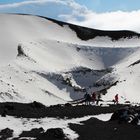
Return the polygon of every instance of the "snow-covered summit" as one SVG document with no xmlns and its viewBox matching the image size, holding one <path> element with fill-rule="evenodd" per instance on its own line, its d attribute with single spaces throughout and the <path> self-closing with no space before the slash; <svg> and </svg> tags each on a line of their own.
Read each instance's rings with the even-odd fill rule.
<svg viewBox="0 0 140 140">
<path fill-rule="evenodd" d="M 116 79 L 112 82 L 126 80 L 127 82 L 111 87 L 105 97 L 108 99 L 113 97 L 115 93 L 123 94 L 124 97 L 132 100 L 137 98 L 139 102 L 140 95 L 138 93 L 139 85 L 136 81 L 135 87 L 131 81 L 131 79 L 139 81 L 139 70 L 135 70 L 139 65 L 136 66 L 132 65 L 139 60 L 140 44 L 139 34 L 129 31 L 103 31 L 86 28 L 53 20 L 48 18 L 28 15 L 4 14 L 0 14 L 0 101 L 12 101 L 23 102 L 38 101 L 44 104 L 48 105 L 62 103 L 83 97 L 85 89 L 89 92 L 97 89 L 96 82 L 111 81 L 110 79 Z M 123 88 L 119 86 L 126 87 L 129 83 L 129 96 Z M 133 75 L 128 76 L 133 70 Z M 132 93 L 133 89 L 136 89 L 134 93 Z M 128 78 L 124 78 L 126 74 Z M 136 98 L 131 98 L 133 96 Z M 111 68 L 111 70 L 107 71 Z"/>
</svg>

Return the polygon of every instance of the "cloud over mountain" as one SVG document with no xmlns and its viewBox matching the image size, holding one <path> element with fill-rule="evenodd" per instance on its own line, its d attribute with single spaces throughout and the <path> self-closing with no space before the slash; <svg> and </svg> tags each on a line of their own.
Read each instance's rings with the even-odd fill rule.
<svg viewBox="0 0 140 140">
<path fill-rule="evenodd" d="M 25 0 L 23 1 L 13 3 L 3 4 L 0 5 L 0 11 L 4 11 L 4 13 L 7 9 L 11 9 L 16 12 L 20 13 L 20 10 L 26 9 L 26 7 L 30 6 L 35 6 L 33 10 L 37 14 L 42 14 L 43 16 L 47 16 L 48 12 L 44 11 L 41 11 L 42 7 L 49 7 L 49 4 L 52 4 L 52 8 L 54 6 L 56 11 L 59 11 L 54 13 L 53 10 L 49 16 L 57 17 L 55 18 L 61 20 L 80 25 L 88 27 L 100 29 L 105 30 L 132 30 L 138 32 L 140 32 L 140 26 L 139 28 L 140 21 L 139 16 L 140 18 L 140 10 L 125 12 L 127 11 L 117 11 L 101 13 L 97 13 L 93 11 L 88 9 L 85 5 L 82 5 L 77 2 L 74 0 L 66 0 L 68 1 L 62 0 Z M 30 8 L 28 8 L 27 7 L 27 12 L 32 14 L 32 7 Z M 28 9 L 29 9 L 31 10 L 28 11 Z"/>
</svg>

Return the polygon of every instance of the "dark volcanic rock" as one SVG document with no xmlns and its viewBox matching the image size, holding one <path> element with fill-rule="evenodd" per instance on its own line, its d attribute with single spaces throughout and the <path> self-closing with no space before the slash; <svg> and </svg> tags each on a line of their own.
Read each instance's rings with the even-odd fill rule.
<svg viewBox="0 0 140 140">
<path fill-rule="evenodd" d="M 7 103 L 4 107 L 5 109 L 10 110 L 14 110 L 14 106 L 12 105 L 8 105 Z"/>
<path fill-rule="evenodd" d="M 129 67 L 136 65 L 140 63 L 140 60 L 137 60 L 137 61 L 133 63 L 128 66 Z"/>
<path fill-rule="evenodd" d="M 50 128 L 52 129 L 48 129 L 45 134 L 49 137 L 53 139 L 53 138 L 57 139 L 61 139 L 62 140 L 66 139 L 65 135 L 62 129 L 60 128 Z"/>
<path fill-rule="evenodd" d="M 18 49 L 18 55 L 16 56 L 26 56 L 26 54 L 25 54 L 21 44 L 19 44 L 18 47 L 17 51 Z"/>
<path fill-rule="evenodd" d="M 32 118 L 49 117 L 54 117 L 65 118 L 65 117 L 69 118 L 73 118 L 82 117 L 88 115 L 95 115 L 103 113 L 111 113 L 119 109 L 125 105 L 116 105 L 108 107 L 92 106 L 81 105 L 77 106 L 71 106 L 70 104 L 62 105 L 56 105 L 48 107 L 47 107 L 40 103 L 36 102 L 31 103 L 27 104 L 22 103 L 4 102 L 6 103 L 0 103 L 0 115 L 4 115 L 4 116 L 8 115 L 13 116 L 27 118 Z M 8 110 L 7 108 L 8 106 Z"/>
<path fill-rule="evenodd" d="M 39 134 L 44 133 L 44 129 L 42 127 L 40 128 L 35 128 L 30 131 L 24 131 L 18 136 L 21 137 L 34 137 L 34 138 L 38 136 Z"/>
<path fill-rule="evenodd" d="M 0 140 L 7 140 L 5 139 L 9 138 L 13 136 L 13 130 L 12 130 L 8 128 L 4 129 L 0 131 L 0 136 L 1 136 Z"/>
<path fill-rule="evenodd" d="M 75 131 L 79 134 L 79 136 L 78 140 L 139 140 L 140 138 L 140 126 L 128 124 L 119 124 L 118 122 L 114 121 L 103 122 L 97 119 L 93 118 L 92 118 L 87 121 L 81 123 L 84 123 L 84 125 L 74 124 L 70 124 L 70 128 Z"/>
<path fill-rule="evenodd" d="M 69 103 L 67 103 L 66 102 L 65 107 L 71 107 L 73 105 Z"/>
<path fill-rule="evenodd" d="M 34 102 L 30 104 L 31 107 L 39 109 L 45 108 L 46 107 L 42 104 L 38 102 L 34 101 Z"/>
<path fill-rule="evenodd" d="M 110 121 L 118 121 L 118 123 L 129 123 L 137 125 L 139 121 L 140 118 L 139 109 L 132 107 L 127 107 L 120 109 L 114 112 L 112 116 L 111 117 Z"/>
<path fill-rule="evenodd" d="M 99 36 L 103 37 L 106 36 L 110 37 L 113 40 L 118 40 L 122 38 L 129 38 L 136 37 L 134 38 L 138 37 L 139 39 L 140 35 L 139 33 L 127 30 L 121 30 L 115 31 L 103 30 L 93 29 L 89 28 L 76 25 L 64 22 L 49 18 L 42 16 L 38 16 L 40 17 L 51 21 L 63 27 L 64 25 L 68 25 L 73 31 L 75 31 L 78 37 L 83 40 L 87 40 L 92 39 Z M 21 15 L 30 15 L 28 14 L 18 14 Z"/>
<path fill-rule="evenodd" d="M 105 122 L 103 122 L 97 119 L 93 118 L 90 119 L 81 123 L 85 124 L 83 125 L 73 124 L 69 124 L 70 128 L 75 131 L 79 134 L 79 140 L 139 140 L 140 138 L 140 126 L 136 125 L 131 125 L 133 124 L 137 124 L 138 120 L 140 119 L 135 117 L 132 121 L 131 119 L 131 124 L 129 123 L 119 123 L 118 119 L 119 117 L 125 109 L 129 108 L 131 107 L 123 107 L 126 105 L 113 105 L 109 107 L 92 106 L 88 105 L 72 106 L 68 104 L 66 105 L 58 105 L 47 107 L 37 102 L 34 102 L 29 104 L 15 103 L 8 102 L 4 103 L 0 103 L 0 114 L 2 114 L 3 110 L 7 110 L 6 115 L 10 115 L 18 117 L 29 118 L 51 117 L 68 118 L 77 118 L 82 117 L 88 115 L 95 115 L 100 114 L 111 113 L 115 112 L 112 116 L 111 121 Z M 13 139 L 17 140 L 21 138 L 28 139 L 27 137 L 34 138 L 38 140 L 67 140 L 67 138 L 61 128 L 58 128 L 50 129 L 46 131 L 45 132 L 43 128 L 36 128 L 29 131 L 25 131 L 21 133 L 19 137 Z M 0 136 L 4 139 L 1 140 L 4 140 L 12 136 L 13 132 L 13 131 L 9 129 L 5 129 L 0 132 Z M 140 107 L 138 106 L 139 107 L 134 107 L 130 109 L 131 115 L 136 113 L 140 114 Z"/>
<path fill-rule="evenodd" d="M 92 39 L 99 36 L 102 37 L 107 36 L 111 38 L 113 40 L 119 40 L 121 38 L 125 38 L 140 37 L 140 34 L 137 33 L 132 31 L 124 30 L 113 31 L 105 30 L 92 29 L 90 28 L 79 26 L 68 23 L 62 22 L 54 19 L 48 18 L 41 16 L 39 17 L 41 17 L 49 20 L 61 26 L 67 25 L 74 31 L 75 31 L 78 37 L 83 40 L 87 40 Z"/>
<path fill-rule="evenodd" d="M 43 128 L 34 128 L 36 129 L 32 129 L 31 131 L 23 131 L 22 134 L 20 134 L 19 138 L 16 139 L 19 139 L 28 137 L 32 138 L 35 138 L 37 140 L 68 140 L 65 135 L 62 129 L 60 128 L 53 128 L 49 129 L 45 132 Z"/>
</svg>

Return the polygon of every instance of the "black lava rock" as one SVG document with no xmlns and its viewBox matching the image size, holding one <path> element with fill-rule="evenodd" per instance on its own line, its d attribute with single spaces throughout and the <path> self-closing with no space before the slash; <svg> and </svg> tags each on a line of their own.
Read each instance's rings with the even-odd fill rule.
<svg viewBox="0 0 140 140">
<path fill-rule="evenodd" d="M 65 139 L 65 135 L 62 129 L 60 128 L 51 128 L 52 129 L 48 129 L 46 132 L 46 136 L 47 135 L 50 137 L 60 139 Z"/>
<path fill-rule="evenodd" d="M 4 129 L 0 131 L 1 140 L 7 140 L 5 139 L 9 138 L 13 136 L 13 130 L 12 130 L 8 128 Z"/>
</svg>

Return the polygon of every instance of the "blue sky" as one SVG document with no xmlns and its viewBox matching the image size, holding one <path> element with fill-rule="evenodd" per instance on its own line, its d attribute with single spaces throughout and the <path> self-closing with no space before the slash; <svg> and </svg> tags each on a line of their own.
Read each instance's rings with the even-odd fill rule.
<svg viewBox="0 0 140 140">
<path fill-rule="evenodd" d="M 125 29 L 136 30 L 136 28 L 140 28 L 139 26 L 140 24 L 140 0 L 0 0 L 0 13 L 20 13 L 38 15 L 44 16 L 76 24 L 93 28 L 104 29 Z"/>
<path fill-rule="evenodd" d="M 90 9 L 91 9 L 96 12 L 101 12 L 116 11 L 120 10 L 127 11 L 131 11 L 140 9 L 140 0 L 75 0 L 79 3 L 85 5 Z"/>
<path fill-rule="evenodd" d="M 89 9 L 94 11 L 95 12 L 105 12 L 116 11 L 120 10 L 127 11 L 131 11 L 140 9 L 140 0 L 74 0 L 78 3 L 82 5 L 84 5 Z M 31 1 L 29 0 L 0 0 L 0 4 L 2 5 L 3 4 L 8 4 L 17 3 L 25 1 Z M 19 8 L 17 11 L 14 7 L 13 9 L 10 10 L 11 12 L 18 11 L 20 12 Z M 37 10 L 38 13 L 42 13 L 43 12 L 41 8 L 39 9 L 41 10 Z M 3 9 L 3 10 L 0 11 L 2 12 L 10 11 L 7 9 Z M 19 7 L 21 8 L 21 12 L 25 10 L 22 9 L 26 7 Z M 28 7 L 27 4 L 26 6 Z M 68 0 L 64 0 L 66 1 Z"/>
</svg>

